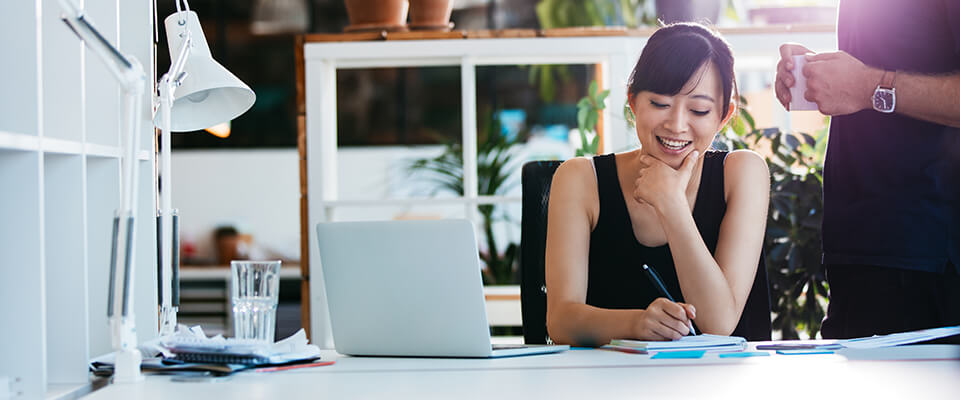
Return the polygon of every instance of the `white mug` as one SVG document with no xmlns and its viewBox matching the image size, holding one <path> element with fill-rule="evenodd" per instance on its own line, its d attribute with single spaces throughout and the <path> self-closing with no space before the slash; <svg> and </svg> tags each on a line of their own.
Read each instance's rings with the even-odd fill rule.
<svg viewBox="0 0 960 400">
<path fill-rule="evenodd" d="M 793 86 L 790 88 L 791 100 L 789 105 L 791 111 L 818 110 L 817 104 L 807 100 L 804 97 L 806 90 L 806 78 L 803 74 L 802 70 L 806 62 L 805 54 L 792 56 L 794 66 L 792 72 L 795 81 Z"/>
</svg>

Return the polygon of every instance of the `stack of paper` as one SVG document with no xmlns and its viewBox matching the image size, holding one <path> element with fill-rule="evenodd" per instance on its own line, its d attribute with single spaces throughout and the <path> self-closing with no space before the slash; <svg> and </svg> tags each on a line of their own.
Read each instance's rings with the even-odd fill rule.
<svg viewBox="0 0 960 400">
<path fill-rule="evenodd" d="M 692 351 L 696 350 L 713 351 L 740 351 L 746 349 L 747 345 L 747 340 L 741 337 L 704 334 L 693 336 L 685 336 L 678 340 L 674 341 L 643 341 L 620 339 L 612 340 L 611 343 L 603 347 L 624 351 L 640 353 L 670 351 Z"/>
<path fill-rule="evenodd" d="M 311 360 L 317 358 L 320 352 L 317 346 L 309 344 L 303 328 L 291 336 L 276 343 L 262 342 L 231 338 L 225 338 L 219 335 L 212 337 L 206 337 L 199 325 L 188 329 L 182 326 L 175 334 L 160 339 L 159 351 L 167 358 L 190 362 L 257 365 L 290 363 L 288 362 Z"/>
<path fill-rule="evenodd" d="M 960 334 L 960 326 L 934 328 L 922 330 L 884 335 L 844 340 L 839 342 L 846 348 L 863 349 L 887 347 L 920 342 L 927 341 Z"/>
</svg>

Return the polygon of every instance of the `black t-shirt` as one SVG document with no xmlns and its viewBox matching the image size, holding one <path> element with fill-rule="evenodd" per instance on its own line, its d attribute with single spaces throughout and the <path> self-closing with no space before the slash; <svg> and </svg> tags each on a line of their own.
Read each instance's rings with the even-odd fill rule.
<svg viewBox="0 0 960 400">
<path fill-rule="evenodd" d="M 850 115 L 834 117 L 831 122 L 824 174 L 824 204 L 823 234 L 824 264 L 866 264 L 942 273 L 949 261 L 960 270 L 960 129 L 923 121 L 899 114 L 885 114 L 872 110 L 865 110 Z M 838 47 L 870 66 L 884 69 L 926 74 L 960 73 L 960 0 L 841 0 L 838 14 Z"/>
</svg>

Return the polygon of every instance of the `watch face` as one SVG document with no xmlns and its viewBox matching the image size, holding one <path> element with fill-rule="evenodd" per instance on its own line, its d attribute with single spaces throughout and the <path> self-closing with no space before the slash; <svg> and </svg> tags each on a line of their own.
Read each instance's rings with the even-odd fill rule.
<svg viewBox="0 0 960 400">
<path fill-rule="evenodd" d="M 895 107 L 895 92 L 891 89 L 881 88 L 877 88 L 874 93 L 873 98 L 873 108 L 878 111 L 888 113 L 893 112 Z"/>
</svg>

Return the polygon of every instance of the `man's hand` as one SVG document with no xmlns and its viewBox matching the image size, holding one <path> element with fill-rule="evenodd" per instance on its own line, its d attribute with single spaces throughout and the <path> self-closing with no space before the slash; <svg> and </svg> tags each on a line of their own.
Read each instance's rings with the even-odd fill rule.
<svg viewBox="0 0 960 400">
<path fill-rule="evenodd" d="M 817 104 L 819 111 L 826 115 L 844 115 L 872 108 L 872 95 L 882 76 L 883 71 L 869 67 L 846 52 L 840 51 L 806 56 L 807 63 L 803 69 L 803 73 L 806 78 L 807 87 L 805 95 L 806 99 Z"/>
</svg>

